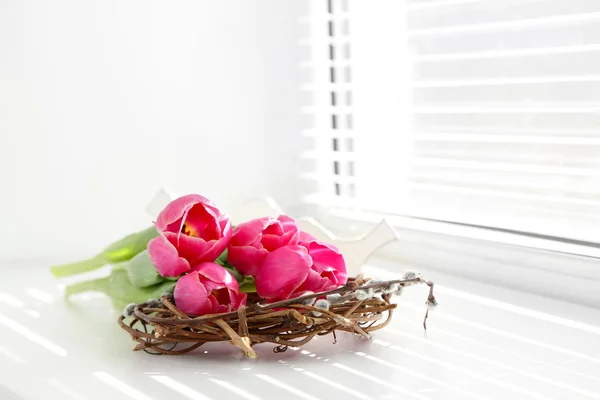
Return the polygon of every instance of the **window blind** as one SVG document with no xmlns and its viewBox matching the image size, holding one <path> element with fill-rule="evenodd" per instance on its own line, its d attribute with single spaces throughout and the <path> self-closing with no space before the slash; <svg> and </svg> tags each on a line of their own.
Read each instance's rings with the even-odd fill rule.
<svg viewBox="0 0 600 400">
<path fill-rule="evenodd" d="M 312 139 L 304 157 L 313 161 L 316 168 L 302 177 L 318 184 L 306 200 L 320 205 L 404 215 L 597 242 L 600 237 L 600 0 L 418 0 L 408 1 L 376 0 L 367 2 L 330 0 L 312 2 L 308 22 L 310 35 L 304 43 L 310 48 L 311 59 L 302 66 L 312 71 L 312 80 L 301 88 L 312 93 L 313 103 L 302 110 L 313 118 L 313 127 L 303 134 Z"/>
<path fill-rule="evenodd" d="M 311 16 L 308 20 L 310 37 L 302 43 L 308 46 L 310 55 L 309 60 L 302 66 L 311 72 L 312 80 L 301 88 L 312 94 L 313 104 L 303 111 L 312 116 L 312 127 L 303 132 L 303 136 L 310 139 L 309 150 L 304 154 L 305 158 L 315 161 L 304 172 L 303 177 L 316 183 L 315 200 L 321 197 L 329 197 L 335 200 L 335 205 L 349 205 L 356 195 L 355 156 L 353 109 L 352 43 L 350 41 L 349 0 L 344 0 L 312 2 Z"/>
</svg>

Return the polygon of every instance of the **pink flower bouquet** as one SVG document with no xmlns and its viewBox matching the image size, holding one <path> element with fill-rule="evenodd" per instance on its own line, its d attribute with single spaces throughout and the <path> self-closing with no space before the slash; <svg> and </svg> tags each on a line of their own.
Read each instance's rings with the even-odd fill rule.
<svg viewBox="0 0 600 400">
<path fill-rule="evenodd" d="M 344 257 L 335 246 L 322 242 L 302 231 L 292 217 L 285 215 L 252 219 L 233 228 L 229 217 L 210 200 L 200 195 L 190 194 L 173 200 L 159 214 L 153 227 L 131 235 L 113 244 L 93 258 L 75 263 L 54 267 L 50 270 L 57 278 L 89 271 L 110 264 L 113 272 L 107 277 L 76 283 L 66 287 L 67 296 L 89 290 L 101 291 L 111 297 L 115 305 L 126 309 L 118 322 L 139 344 L 136 349 L 171 354 L 188 351 L 206 342 L 227 340 L 239 347 L 250 357 L 257 355 L 251 347 L 254 343 L 273 342 L 281 352 L 290 345 L 302 345 L 317 334 L 346 330 L 369 338 L 368 332 L 380 326 L 373 324 L 388 312 L 388 322 L 395 304 L 389 302 L 392 294 L 413 283 L 431 283 L 416 275 L 407 275 L 401 280 L 383 282 L 357 277 L 348 278 Z M 179 351 L 166 348 L 165 344 L 195 343 Z M 427 305 L 434 306 L 436 301 L 431 291 Z M 147 325 L 153 326 L 153 332 L 147 331 Z"/>
</svg>

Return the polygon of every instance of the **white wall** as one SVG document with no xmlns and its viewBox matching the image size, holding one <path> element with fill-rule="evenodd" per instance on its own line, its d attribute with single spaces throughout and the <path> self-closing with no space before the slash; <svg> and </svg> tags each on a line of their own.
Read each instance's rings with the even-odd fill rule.
<svg viewBox="0 0 600 400">
<path fill-rule="evenodd" d="M 199 192 L 215 200 L 224 209 L 232 208 L 247 196 L 270 193 L 285 205 L 294 201 L 293 186 L 297 112 L 298 17 L 304 14 L 304 2 L 233 0 L 229 1 L 67 0 L 44 1 L 0 0 L 0 259 L 67 260 L 91 253 L 117 237 L 151 223 L 144 211 L 145 202 L 163 185 L 178 193 Z"/>
</svg>

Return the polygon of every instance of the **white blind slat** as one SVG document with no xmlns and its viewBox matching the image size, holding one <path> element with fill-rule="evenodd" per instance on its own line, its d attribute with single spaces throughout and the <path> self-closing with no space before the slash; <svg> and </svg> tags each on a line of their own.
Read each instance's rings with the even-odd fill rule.
<svg viewBox="0 0 600 400">
<path fill-rule="evenodd" d="M 327 205 L 413 216 L 552 235 L 597 242 L 600 235 L 600 25 L 600 0 L 439 0 L 398 2 L 394 0 L 354 1 L 312 1 L 315 26 L 308 41 L 320 58 L 308 60 L 301 66 L 312 70 L 315 78 L 300 88 L 315 94 L 315 103 L 300 110 L 319 122 L 301 134 L 311 140 L 311 147 L 302 157 L 316 161 L 321 167 L 303 177 L 320 183 L 319 190 L 306 198 Z M 338 21 L 334 11 L 337 5 L 343 9 L 344 37 L 331 37 L 328 20 Z M 335 92 L 352 92 L 352 102 L 332 104 L 328 99 Z M 328 57 L 332 46 L 348 46 L 350 58 Z M 351 149 L 332 148 L 331 140 L 352 140 Z M 351 127 L 342 127 L 344 118 L 351 120 Z M 344 69 L 350 71 L 347 80 L 343 79 Z"/>
<path fill-rule="evenodd" d="M 462 25 L 479 25 L 486 23 L 528 20 L 551 17 L 568 17 L 574 14 L 578 15 L 597 12 L 600 8 L 596 0 L 547 1 L 527 0 L 478 0 L 470 4 L 458 2 L 454 3 L 446 1 L 437 3 L 437 7 L 419 7 L 415 4 L 407 6 L 409 29 L 413 28 L 420 29 Z M 423 5 L 436 3 L 419 3 Z M 519 9 L 515 13 L 515 8 Z"/>
<path fill-rule="evenodd" d="M 425 54 L 412 54 L 413 62 L 440 62 L 458 60 L 496 59 L 504 61 L 514 57 L 550 55 L 572 54 L 594 52 L 600 51 L 600 45 L 596 44 L 586 44 L 580 45 L 575 44 L 564 46 L 548 46 L 536 48 L 517 48 L 493 50 L 489 50 L 473 51 L 460 53 L 460 52 Z M 523 65 L 527 68 L 527 63 Z"/>
</svg>

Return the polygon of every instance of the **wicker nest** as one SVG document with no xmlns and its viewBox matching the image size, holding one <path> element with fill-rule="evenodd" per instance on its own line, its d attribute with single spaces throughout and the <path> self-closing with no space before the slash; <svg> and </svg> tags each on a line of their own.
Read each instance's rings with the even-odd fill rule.
<svg viewBox="0 0 600 400">
<path fill-rule="evenodd" d="M 304 295 L 296 298 L 269 304 L 261 303 L 258 297 L 249 296 L 247 306 L 233 312 L 196 317 L 184 313 L 174 305 L 171 298 L 165 297 L 134 306 L 132 317 L 120 316 L 118 323 L 138 343 L 133 350 L 142 350 L 152 354 L 183 354 L 210 342 L 228 342 L 240 348 L 248 357 L 257 358 L 252 346 L 259 343 L 275 343 L 274 352 L 283 352 L 290 346 L 295 347 L 304 345 L 316 336 L 332 334 L 335 342 L 335 331 L 342 331 L 354 333 L 370 339 L 370 332 L 383 328 L 390 322 L 395 305 L 391 300 L 393 293 L 400 290 L 405 286 L 416 284 L 427 284 L 430 288 L 427 304 L 431 306 L 437 305 L 433 292 L 433 283 L 418 276 L 407 279 L 380 282 L 359 276 L 349 280 L 347 284 L 337 289 L 324 292 Z M 315 300 L 326 298 L 325 302 L 317 302 L 312 305 Z M 428 311 L 423 322 L 425 327 Z"/>
</svg>

